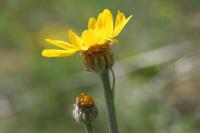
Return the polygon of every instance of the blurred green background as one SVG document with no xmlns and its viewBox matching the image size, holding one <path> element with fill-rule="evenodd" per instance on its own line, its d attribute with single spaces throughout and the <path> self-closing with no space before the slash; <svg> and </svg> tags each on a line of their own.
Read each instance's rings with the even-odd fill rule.
<svg viewBox="0 0 200 133">
<path fill-rule="evenodd" d="M 43 40 L 48 37 L 54 39 L 66 40 L 66 34 L 68 29 L 73 29 L 79 33 L 86 28 L 88 18 L 92 16 L 96 17 L 104 8 L 109 8 L 115 15 L 118 9 L 122 11 L 127 15 L 134 14 L 134 19 L 131 20 L 118 38 L 120 40 L 119 44 L 112 47 L 114 52 L 116 61 L 113 68 L 116 74 L 116 107 L 120 131 L 122 133 L 200 133 L 200 25 L 200 0 L 0 0 L 0 133 L 83 133 L 83 127 L 75 122 L 72 116 L 72 107 L 76 98 L 80 92 L 87 92 L 95 98 L 99 111 L 99 116 L 96 123 L 96 133 L 104 133 L 108 132 L 106 120 L 103 92 L 99 77 L 95 74 L 86 72 L 83 65 L 79 54 L 68 58 L 60 58 L 54 59 L 41 57 L 40 53 L 42 49 L 52 47 Z"/>
</svg>

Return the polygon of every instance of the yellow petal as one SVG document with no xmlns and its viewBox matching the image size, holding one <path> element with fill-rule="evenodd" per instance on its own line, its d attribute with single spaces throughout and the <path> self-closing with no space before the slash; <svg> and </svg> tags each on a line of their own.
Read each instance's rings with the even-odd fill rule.
<svg viewBox="0 0 200 133">
<path fill-rule="evenodd" d="M 98 30 L 102 30 L 103 28 L 104 18 L 102 13 L 100 13 L 97 19 L 96 26 L 96 27 Z"/>
<path fill-rule="evenodd" d="M 48 57 L 64 57 L 69 56 L 74 54 L 77 50 L 73 49 L 64 50 L 50 49 L 45 49 L 47 50 L 43 50 L 41 54 L 43 55 L 41 56 Z"/>
<path fill-rule="evenodd" d="M 72 44 L 73 45 L 78 49 L 81 49 L 81 41 L 77 34 L 71 30 L 69 30 L 69 37 Z"/>
<path fill-rule="evenodd" d="M 88 29 L 95 29 L 96 21 L 96 19 L 94 18 L 90 18 L 88 22 Z"/>
<path fill-rule="evenodd" d="M 123 13 L 119 11 L 118 11 L 115 23 L 115 28 L 123 21 L 126 19 L 124 13 Z"/>
<path fill-rule="evenodd" d="M 105 30 L 107 34 L 111 34 L 113 31 L 113 17 L 111 11 L 107 9 L 106 8 L 103 12 L 104 21 L 103 24 Z"/>
<path fill-rule="evenodd" d="M 58 47 L 65 49 L 74 48 L 74 46 L 66 42 L 58 40 L 46 39 L 45 38 L 46 41 Z"/>
<path fill-rule="evenodd" d="M 81 38 L 83 42 L 85 45 L 85 47 L 89 48 L 91 46 L 98 43 L 98 37 L 96 32 L 94 31 L 96 30 L 86 30 L 82 32 L 82 34 Z"/>
<path fill-rule="evenodd" d="M 112 35 L 112 37 L 116 37 L 122 30 L 129 20 L 131 19 L 132 15 L 130 16 L 125 20 L 121 22 L 121 23 L 117 25 L 117 28 L 116 26 Z"/>
</svg>

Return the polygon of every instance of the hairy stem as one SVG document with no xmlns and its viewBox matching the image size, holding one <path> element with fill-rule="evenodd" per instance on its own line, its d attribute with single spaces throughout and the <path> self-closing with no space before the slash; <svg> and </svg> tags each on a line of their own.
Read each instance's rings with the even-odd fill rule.
<svg viewBox="0 0 200 133">
<path fill-rule="evenodd" d="M 115 109 L 114 99 L 114 95 L 111 87 L 109 75 L 109 70 L 107 70 L 105 71 L 100 74 L 104 89 L 104 93 L 106 105 L 107 117 L 108 118 L 109 130 L 110 133 L 118 133 L 118 128 L 116 116 Z"/>
</svg>

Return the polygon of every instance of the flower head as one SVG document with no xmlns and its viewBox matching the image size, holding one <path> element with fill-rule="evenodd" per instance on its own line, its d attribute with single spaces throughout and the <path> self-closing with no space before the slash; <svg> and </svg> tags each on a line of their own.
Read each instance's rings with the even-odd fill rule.
<svg viewBox="0 0 200 133">
<path fill-rule="evenodd" d="M 86 124 L 88 123 L 94 125 L 98 112 L 97 113 L 97 108 L 93 99 L 91 96 L 85 93 L 81 93 L 76 99 L 76 103 L 74 104 L 73 115 L 76 121 L 80 123 Z"/>
<path fill-rule="evenodd" d="M 42 55 L 46 57 L 66 57 L 74 54 L 79 51 L 83 52 L 87 51 L 93 46 L 103 45 L 112 43 L 116 42 L 116 41 L 115 37 L 119 34 L 127 23 L 131 18 L 133 16 L 128 16 L 130 17 L 126 18 L 123 12 L 118 11 L 116 19 L 114 25 L 112 14 L 109 9 L 103 9 L 105 10 L 101 13 L 100 13 L 97 19 L 93 18 L 90 18 L 88 24 L 88 29 L 82 32 L 81 38 L 74 32 L 70 30 L 68 34 L 69 35 L 70 43 L 63 41 L 58 40 L 46 39 L 46 41 L 62 49 L 46 49 L 42 51 Z"/>
<path fill-rule="evenodd" d="M 105 44 L 103 45 L 95 45 L 90 47 L 87 51 L 83 51 L 81 54 L 81 55 L 83 58 L 83 62 L 87 70 L 87 71 L 91 72 L 95 72 L 100 73 L 111 68 L 114 63 L 113 53 L 109 45 L 110 44 Z"/>
</svg>

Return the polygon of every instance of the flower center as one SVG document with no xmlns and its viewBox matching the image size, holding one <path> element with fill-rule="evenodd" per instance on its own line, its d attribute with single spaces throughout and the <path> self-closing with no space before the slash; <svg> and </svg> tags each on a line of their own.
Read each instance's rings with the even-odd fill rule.
<svg viewBox="0 0 200 133">
<path fill-rule="evenodd" d="M 77 97 L 76 102 L 77 100 L 77 105 L 80 107 L 90 107 L 94 105 L 94 101 L 92 97 L 89 95 L 85 93 L 82 93 Z"/>
</svg>

